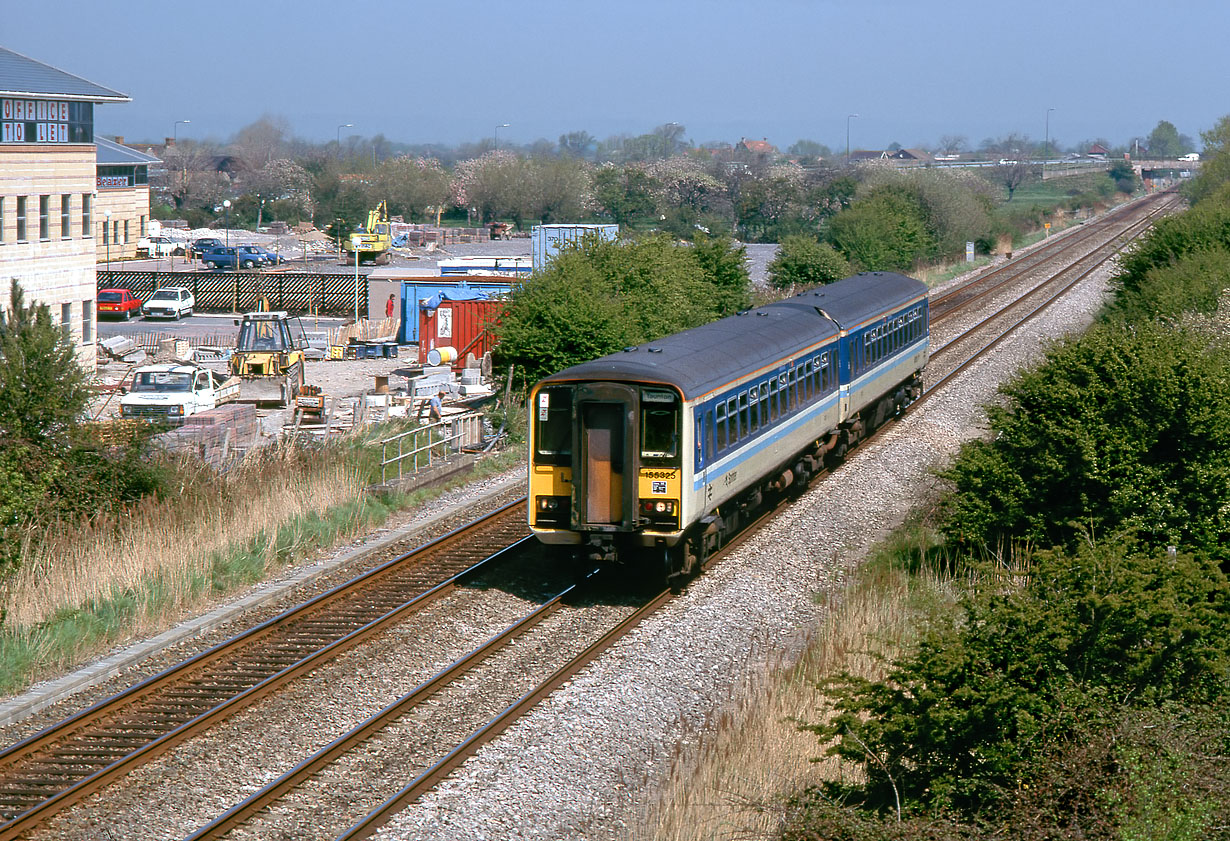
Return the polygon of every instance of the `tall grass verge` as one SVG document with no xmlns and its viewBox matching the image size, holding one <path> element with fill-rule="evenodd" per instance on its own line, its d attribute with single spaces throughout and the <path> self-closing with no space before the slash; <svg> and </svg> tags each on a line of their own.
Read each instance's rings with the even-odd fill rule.
<svg viewBox="0 0 1230 841">
<path fill-rule="evenodd" d="M 121 643 L 160 630 L 323 550 L 345 543 L 386 520 L 392 513 L 419 504 L 444 490 L 371 494 L 365 488 L 379 477 L 379 451 L 372 455 L 371 438 L 391 434 L 386 426 L 321 447 L 275 446 L 250 455 L 225 474 L 184 460 L 172 466 L 179 484 L 162 499 L 147 498 L 118 517 L 104 518 L 77 528 L 66 527 L 30 543 L 20 569 L 0 589 L 4 624 L 0 631 L 0 693 L 9 694 L 96 656 Z M 483 474 L 505 470 L 524 456 L 520 451 L 483 460 Z"/>
<path fill-rule="evenodd" d="M 778 838 L 785 815 L 785 796 L 821 781 L 850 778 L 851 770 L 832 757 L 816 761 L 822 751 L 813 734 L 799 731 L 798 723 L 818 721 L 827 702 L 818 686 L 824 678 L 844 671 L 873 680 L 884 677 L 889 662 L 912 645 L 922 627 L 956 599 L 954 582 L 938 556 L 931 530 L 916 521 L 902 529 L 849 578 L 840 592 L 820 595 L 825 617 L 797 662 L 781 663 L 751 677 L 735 706 L 722 714 L 712 734 L 701 738 L 698 750 L 678 758 L 669 778 L 634 837 L 670 841 L 706 841 L 717 838 Z"/>
</svg>

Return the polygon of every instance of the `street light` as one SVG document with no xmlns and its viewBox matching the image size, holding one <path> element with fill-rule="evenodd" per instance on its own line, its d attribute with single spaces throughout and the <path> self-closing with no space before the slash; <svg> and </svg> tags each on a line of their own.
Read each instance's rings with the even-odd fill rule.
<svg viewBox="0 0 1230 841">
<path fill-rule="evenodd" d="M 858 118 L 859 114 L 849 114 L 847 117 L 846 148 L 846 161 L 848 162 L 850 155 L 850 120 L 853 118 Z"/>
<path fill-rule="evenodd" d="M 353 127 L 353 124 L 342 124 L 337 127 L 337 143 L 339 150 L 339 158 L 340 156 L 340 129 L 344 127 Z"/>
<path fill-rule="evenodd" d="M 179 124 L 188 124 L 192 122 L 189 120 L 179 120 L 174 122 L 173 129 L 173 145 L 177 145 L 177 128 Z"/>
<path fill-rule="evenodd" d="M 505 123 L 497 125 L 495 129 L 495 150 L 498 154 L 499 149 L 498 132 L 500 128 L 510 127 L 510 124 Z"/>
<path fill-rule="evenodd" d="M 225 211 L 226 227 L 226 245 L 229 249 L 229 212 L 231 205 L 230 199 L 228 199 L 223 201 L 223 206 Z M 238 269 L 238 258 L 236 261 L 236 269 Z"/>
<path fill-rule="evenodd" d="M 357 326 L 359 322 L 359 259 L 362 240 L 360 236 L 353 236 L 351 241 L 355 256 L 355 288 L 354 311 L 354 322 Z"/>
<path fill-rule="evenodd" d="M 106 262 L 107 270 L 110 271 L 110 260 L 109 256 L 110 242 L 110 218 L 112 214 L 112 210 L 108 208 L 103 211 L 104 219 L 104 241 L 106 248 Z"/>
<path fill-rule="evenodd" d="M 1049 159 L 1049 114 L 1056 109 L 1052 107 L 1047 109 L 1046 116 L 1046 138 L 1044 150 L 1044 166 L 1046 160 Z"/>
</svg>

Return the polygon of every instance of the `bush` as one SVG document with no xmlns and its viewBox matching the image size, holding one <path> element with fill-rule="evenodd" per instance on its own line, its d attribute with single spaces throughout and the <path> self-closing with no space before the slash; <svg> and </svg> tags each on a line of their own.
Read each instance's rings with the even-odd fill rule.
<svg viewBox="0 0 1230 841">
<path fill-rule="evenodd" d="M 949 539 L 974 551 L 993 551 L 1016 540 L 1039 546 L 1073 546 L 1085 537 L 1130 531 L 1152 546 L 1175 545 L 1216 557 L 1230 540 L 1230 355 L 1224 345 L 1211 345 L 1207 336 L 1147 324 L 1106 325 L 1052 348 L 1042 366 L 1000 386 L 1006 403 L 988 408 L 993 439 L 968 442 L 944 475 L 955 487 L 947 502 Z"/>
<path fill-rule="evenodd" d="M 895 663 L 883 683 L 843 676 L 832 683 L 837 715 L 827 724 L 809 726 L 835 754 L 863 768 L 867 783 L 830 790 L 877 810 L 893 809 L 899 798 L 906 813 L 957 814 L 967 819 L 1008 806 L 1012 792 L 1038 775 L 1045 758 L 1088 733 L 1112 726 L 1126 716 L 1168 709 L 1175 704 L 1197 708 L 1223 708 L 1230 699 L 1230 582 L 1215 564 L 1192 556 L 1149 553 L 1127 542 L 1082 547 L 1077 553 L 1039 553 L 1012 579 L 991 574 L 961 602 L 960 614 L 948 625 L 928 630 L 915 652 Z"/>
<path fill-rule="evenodd" d="M 870 271 L 909 271 L 917 262 L 937 255 L 935 242 L 927 228 L 925 211 L 915 196 L 898 187 L 885 186 L 876 188 L 828 221 L 828 241 L 857 268 Z"/>
<path fill-rule="evenodd" d="M 770 284 L 777 289 L 805 288 L 822 285 L 847 277 L 852 273 L 849 262 L 827 243 L 820 243 L 815 237 L 804 235 L 784 237 L 774 258 L 766 267 Z"/>
</svg>

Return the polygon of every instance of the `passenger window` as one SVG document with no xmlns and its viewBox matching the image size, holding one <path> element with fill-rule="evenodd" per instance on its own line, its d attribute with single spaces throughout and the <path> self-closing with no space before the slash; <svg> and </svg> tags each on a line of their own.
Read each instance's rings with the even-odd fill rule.
<svg viewBox="0 0 1230 841">
<path fill-rule="evenodd" d="M 770 415 L 772 420 L 776 421 L 779 415 L 777 379 L 773 379 L 768 385 L 768 397 L 770 409 Z"/>
<path fill-rule="evenodd" d="M 713 461 L 715 451 L 714 440 L 714 412 L 711 410 L 705 413 L 704 427 L 705 455 L 706 461 L 709 462 Z"/>
<path fill-rule="evenodd" d="M 740 423 L 740 438 L 746 438 L 750 433 L 750 418 L 747 392 L 743 392 L 739 395 L 738 404 Z"/>
<path fill-rule="evenodd" d="M 727 411 L 729 427 L 729 441 L 732 446 L 737 443 L 740 437 L 738 418 L 738 402 L 737 398 L 732 398 L 727 401 Z"/>
<path fill-rule="evenodd" d="M 767 383 L 762 383 L 759 387 L 760 399 L 761 423 L 767 427 L 775 417 L 769 398 L 769 388 Z"/>
<path fill-rule="evenodd" d="M 789 410 L 793 412 L 797 406 L 797 396 L 796 392 L 797 380 L 796 381 L 797 374 L 795 369 L 791 369 L 788 374 L 787 398 Z"/>
<path fill-rule="evenodd" d="M 725 404 L 719 404 L 716 408 L 716 448 L 718 453 L 724 452 L 727 447 L 728 443 L 726 408 Z"/>
<path fill-rule="evenodd" d="M 760 426 L 760 408 L 758 398 L 758 390 L 754 385 L 749 392 L 749 416 L 750 422 L 749 429 L 753 434 Z"/>
</svg>

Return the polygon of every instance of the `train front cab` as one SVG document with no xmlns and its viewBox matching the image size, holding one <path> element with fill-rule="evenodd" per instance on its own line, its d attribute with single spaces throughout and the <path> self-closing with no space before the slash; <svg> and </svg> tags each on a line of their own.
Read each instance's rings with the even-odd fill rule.
<svg viewBox="0 0 1230 841">
<path fill-rule="evenodd" d="M 538 385 L 531 394 L 529 506 L 529 525 L 542 542 L 567 547 L 584 559 L 595 562 L 662 560 L 679 541 L 683 486 L 682 400 L 678 392 L 668 387 L 609 382 L 547 383 Z"/>
</svg>

